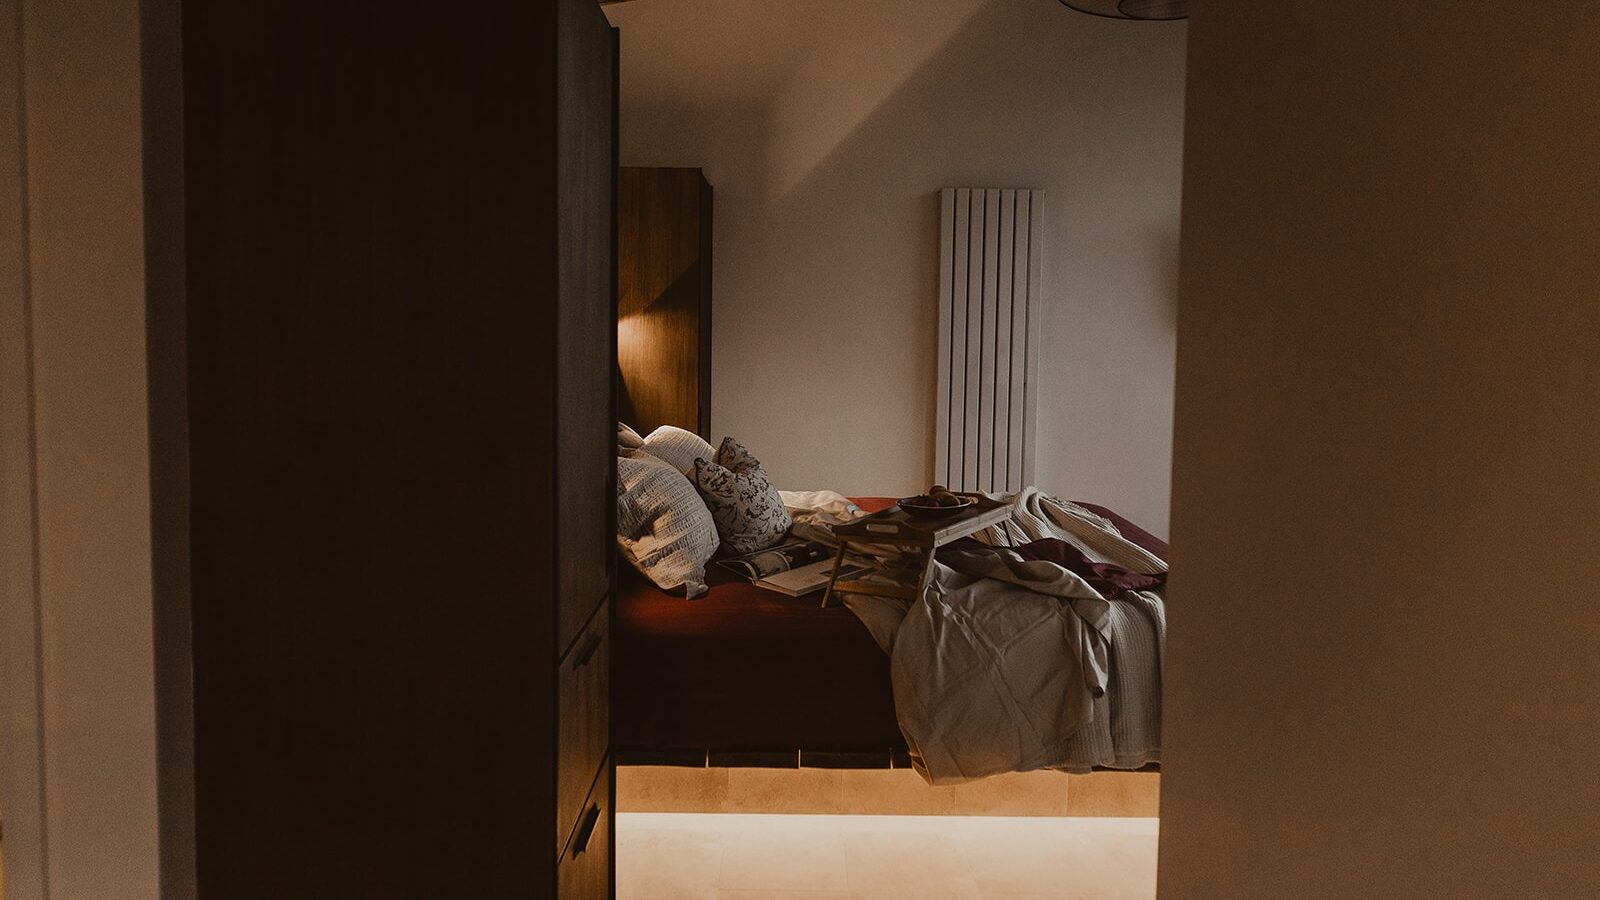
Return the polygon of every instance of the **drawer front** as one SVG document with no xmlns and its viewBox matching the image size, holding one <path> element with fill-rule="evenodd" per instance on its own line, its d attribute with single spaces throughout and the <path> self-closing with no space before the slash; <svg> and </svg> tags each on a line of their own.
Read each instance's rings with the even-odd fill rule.
<svg viewBox="0 0 1600 900">
<path fill-rule="evenodd" d="M 559 713 L 557 767 L 556 852 L 561 851 L 573 829 L 609 747 L 610 629 L 610 604 L 603 602 L 559 665 Z"/>
<path fill-rule="evenodd" d="M 613 817 L 610 767 L 606 765 L 584 805 L 572 837 L 558 863 L 559 897 L 563 900 L 604 900 L 611 897 L 612 877 L 612 835 Z"/>
</svg>

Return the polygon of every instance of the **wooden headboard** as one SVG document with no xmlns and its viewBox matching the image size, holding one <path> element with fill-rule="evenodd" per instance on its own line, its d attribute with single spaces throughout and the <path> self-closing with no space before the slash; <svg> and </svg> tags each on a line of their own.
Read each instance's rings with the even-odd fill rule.
<svg viewBox="0 0 1600 900">
<path fill-rule="evenodd" d="M 711 261 L 712 191 L 699 168 L 621 167 L 618 178 L 618 338 L 619 416 L 642 434 L 662 425 L 675 425 L 709 437 L 711 336 Z"/>
</svg>

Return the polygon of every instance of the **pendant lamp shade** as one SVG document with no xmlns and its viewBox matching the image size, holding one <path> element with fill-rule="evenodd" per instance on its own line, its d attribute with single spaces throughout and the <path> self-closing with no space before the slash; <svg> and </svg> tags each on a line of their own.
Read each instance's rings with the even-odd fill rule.
<svg viewBox="0 0 1600 900">
<path fill-rule="evenodd" d="M 1167 21 L 1187 18 L 1187 0 L 1060 0 L 1061 4 L 1073 10 L 1091 15 L 1107 18 L 1142 21 Z"/>
</svg>

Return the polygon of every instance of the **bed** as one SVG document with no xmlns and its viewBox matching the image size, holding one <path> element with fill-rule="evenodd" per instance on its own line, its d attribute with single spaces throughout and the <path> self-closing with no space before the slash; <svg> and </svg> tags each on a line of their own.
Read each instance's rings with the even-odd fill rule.
<svg viewBox="0 0 1600 900">
<path fill-rule="evenodd" d="M 817 595 L 793 598 L 755 587 L 713 567 L 708 594 L 693 601 L 667 594 L 624 565 L 617 594 L 613 705 L 618 764 L 866 768 L 911 766 L 895 715 L 888 659 L 856 616 L 841 604 L 820 609 Z M 1165 560 L 1168 545 L 1109 509 L 1092 504 L 1080 503 L 1112 521 L 1127 539 Z M 892 500 L 860 497 L 856 502 L 868 512 L 887 507 Z"/>
</svg>

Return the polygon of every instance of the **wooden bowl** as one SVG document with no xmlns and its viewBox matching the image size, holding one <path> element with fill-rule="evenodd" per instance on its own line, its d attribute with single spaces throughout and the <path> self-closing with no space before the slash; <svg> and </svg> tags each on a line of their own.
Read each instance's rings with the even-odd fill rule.
<svg viewBox="0 0 1600 900">
<path fill-rule="evenodd" d="M 917 498 L 909 497 L 897 500 L 897 506 L 911 516 L 921 518 L 939 518 L 955 514 L 970 508 L 975 504 L 976 500 L 971 497 L 962 497 L 959 505 L 947 506 L 929 505 L 915 502 Z"/>
</svg>

